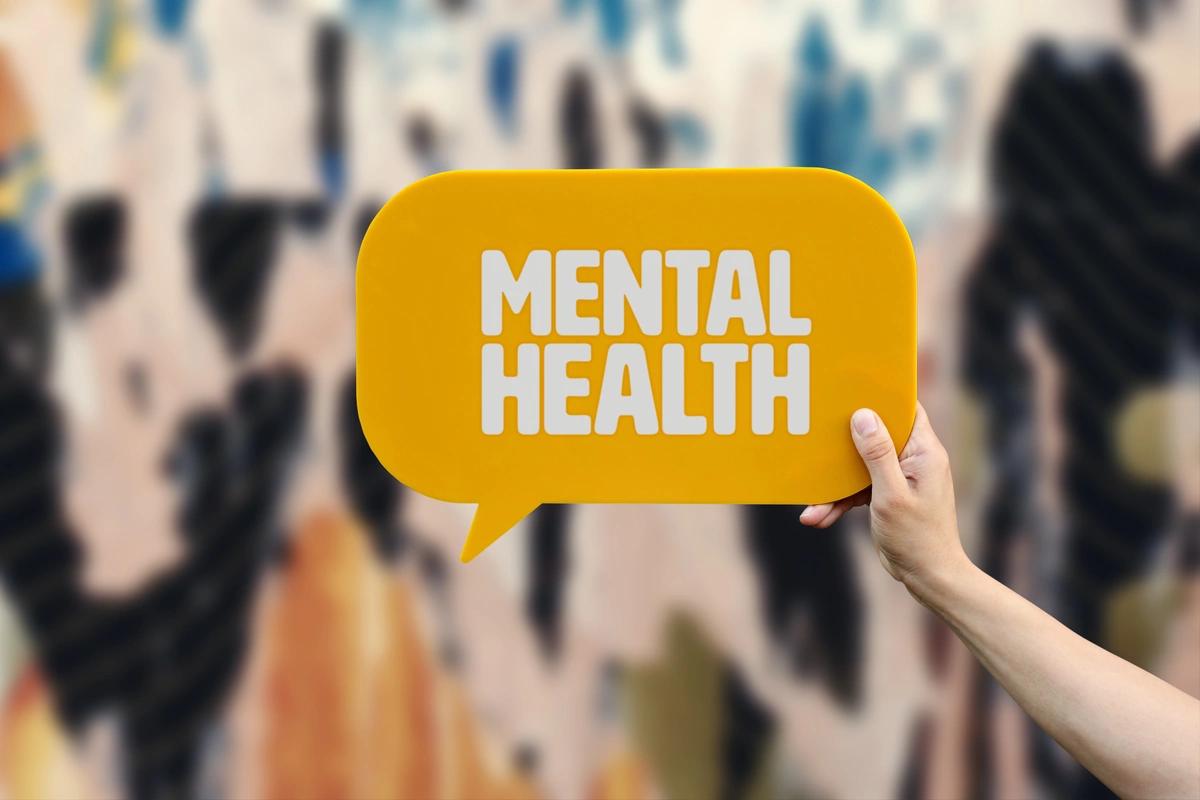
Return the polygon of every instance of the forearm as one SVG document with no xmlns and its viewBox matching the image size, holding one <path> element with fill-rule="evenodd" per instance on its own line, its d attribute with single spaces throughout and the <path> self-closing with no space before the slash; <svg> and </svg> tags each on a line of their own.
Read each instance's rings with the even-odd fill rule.
<svg viewBox="0 0 1200 800">
<path fill-rule="evenodd" d="M 931 579 L 908 584 L 914 595 L 946 620 L 989 671 L 1039 725 L 1084 766 L 1116 793 L 1124 797 L 1200 798 L 1200 702 L 1077 635 L 1037 607 L 967 562 Z"/>
<path fill-rule="evenodd" d="M 861 408 L 851 418 L 852 439 L 871 477 L 870 503 L 872 538 L 884 568 L 922 602 L 940 615 L 1028 714 L 1097 778 L 1123 797 L 1164 799 L 1200 797 L 1200 702 L 1072 633 L 1048 615 L 974 567 L 963 552 L 958 533 L 949 458 L 934 432 L 920 405 L 904 450 L 897 456 L 890 435 L 877 414 Z M 805 524 L 826 528 L 862 499 L 862 494 L 835 503 L 808 507 L 800 518 Z"/>
</svg>

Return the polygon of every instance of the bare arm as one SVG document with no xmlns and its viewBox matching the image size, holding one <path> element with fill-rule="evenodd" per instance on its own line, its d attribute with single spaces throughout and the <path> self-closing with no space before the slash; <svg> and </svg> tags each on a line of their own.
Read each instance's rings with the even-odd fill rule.
<svg viewBox="0 0 1200 800">
<path fill-rule="evenodd" d="M 975 567 L 966 556 L 959 539 L 948 458 L 920 408 L 911 438 L 898 458 L 881 420 L 871 412 L 855 413 L 852 436 L 872 476 L 872 488 L 838 503 L 807 508 L 800 521 L 824 529 L 855 505 L 870 504 L 873 539 L 883 565 L 919 601 L 941 616 L 1029 715 L 1091 773 L 1120 796 L 1132 798 L 1200 798 L 1200 701 L 1073 633 L 1055 619 Z"/>
</svg>

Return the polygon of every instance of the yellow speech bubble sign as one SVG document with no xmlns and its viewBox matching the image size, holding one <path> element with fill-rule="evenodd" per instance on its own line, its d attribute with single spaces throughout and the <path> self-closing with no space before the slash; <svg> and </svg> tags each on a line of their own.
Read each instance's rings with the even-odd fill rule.
<svg viewBox="0 0 1200 800">
<path fill-rule="evenodd" d="M 444 173 L 419 181 L 393 197 L 374 219 L 359 252 L 357 276 L 357 371 L 359 412 L 367 440 L 393 476 L 421 493 L 444 500 L 479 504 L 461 555 L 468 562 L 542 502 L 817 503 L 843 498 L 867 486 L 868 476 L 849 439 L 849 417 L 860 406 L 877 410 L 901 447 L 912 427 L 916 400 L 916 277 L 912 245 L 898 216 L 876 192 L 852 177 L 824 169 L 489 171 Z"/>
</svg>

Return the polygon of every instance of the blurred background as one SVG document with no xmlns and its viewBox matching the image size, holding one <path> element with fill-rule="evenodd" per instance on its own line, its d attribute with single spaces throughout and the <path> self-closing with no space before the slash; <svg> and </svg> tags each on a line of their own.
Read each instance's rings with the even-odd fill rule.
<svg viewBox="0 0 1200 800">
<path fill-rule="evenodd" d="M 467 567 L 456 558 L 473 510 L 408 493 L 381 470 L 361 435 L 354 403 L 354 257 L 365 227 L 388 196 L 434 171 L 464 168 L 818 165 L 850 172 L 879 189 L 904 216 L 919 255 L 920 395 L 953 458 L 963 536 L 978 563 L 1091 639 L 1200 696 L 1200 0 L 39 0 L 0 0 L 0 745 L 0 798 L 393 798 L 651 800 L 1106 797 L 978 668 L 963 646 L 878 567 L 860 511 L 827 533 L 800 529 L 797 507 L 545 506 Z"/>
</svg>

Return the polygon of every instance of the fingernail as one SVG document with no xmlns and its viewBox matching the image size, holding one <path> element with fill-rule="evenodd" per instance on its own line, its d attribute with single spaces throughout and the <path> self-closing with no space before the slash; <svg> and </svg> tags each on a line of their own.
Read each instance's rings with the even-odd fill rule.
<svg viewBox="0 0 1200 800">
<path fill-rule="evenodd" d="M 851 422 L 854 430 L 859 436 L 866 436 L 875 432 L 877 428 L 877 418 L 873 411 L 865 409 L 860 409 L 853 414 Z"/>
<path fill-rule="evenodd" d="M 812 517 L 811 508 L 813 507 L 809 506 L 802 511 L 800 515 L 800 521 L 805 522 Z"/>
</svg>

